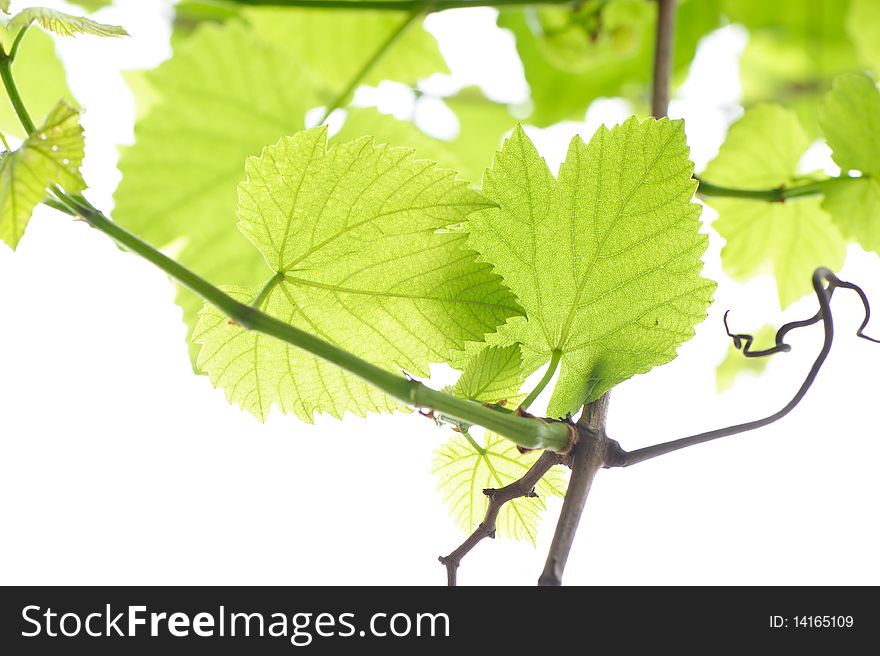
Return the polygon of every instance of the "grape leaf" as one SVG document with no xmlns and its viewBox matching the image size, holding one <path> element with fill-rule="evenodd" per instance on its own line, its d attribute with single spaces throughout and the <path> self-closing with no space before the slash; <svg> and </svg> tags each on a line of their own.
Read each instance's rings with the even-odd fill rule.
<svg viewBox="0 0 880 656">
<path fill-rule="evenodd" d="M 0 0 L 0 11 L 7 14 L 9 13 L 9 9 L 11 1 L 12 0 Z"/>
<path fill-rule="evenodd" d="M 835 269 L 842 264 L 845 253 L 845 243 L 817 198 L 792 199 L 784 203 L 772 203 L 761 200 L 710 198 L 709 203 L 720 214 L 713 226 L 727 242 L 722 252 L 722 263 L 726 272 L 734 278 L 746 279 L 768 270 L 774 273 L 781 305 L 785 307 L 811 291 L 810 277 L 817 266 L 825 266 Z M 792 111 L 773 105 L 761 105 L 748 110 L 731 128 L 715 159 L 710 162 L 702 176 L 706 181 L 721 185 L 746 189 L 768 189 L 791 183 L 795 179 L 798 162 L 809 145 L 809 139 Z"/>
<path fill-rule="evenodd" d="M 322 97 L 325 102 L 332 101 L 362 68 L 364 64 L 408 18 L 407 12 L 380 11 L 344 11 L 332 10 L 258 7 L 244 9 L 243 14 L 264 40 L 286 51 L 297 61 L 302 62 L 312 70 L 323 89 Z M 447 68 L 433 37 L 418 25 L 412 25 L 399 37 L 360 83 L 373 86 L 383 80 L 392 80 L 411 84 L 434 73 L 448 73 Z"/>
<path fill-rule="evenodd" d="M 14 28 L 21 28 L 33 22 L 37 22 L 42 27 L 47 30 L 63 36 L 74 36 L 80 34 L 108 37 L 128 36 L 127 32 L 122 27 L 104 24 L 85 17 L 71 15 L 57 10 L 45 8 L 29 8 L 21 11 L 11 19 L 10 26 Z"/>
<path fill-rule="evenodd" d="M 746 372 L 751 372 L 759 375 L 765 368 L 770 359 L 766 357 L 755 358 L 751 357 L 746 357 L 741 350 L 737 349 L 731 343 L 725 358 L 716 370 L 716 392 L 720 394 L 732 387 L 737 377 Z M 776 329 L 771 326 L 763 326 L 760 330 L 753 334 L 754 339 L 751 349 L 756 350 L 762 350 L 774 346 Z"/>
<path fill-rule="evenodd" d="M 862 60 L 872 68 L 874 72 L 880 72 L 880 5 L 874 0 L 850 0 L 849 7 L 845 20 L 846 30 Z"/>
<path fill-rule="evenodd" d="M 715 284 L 699 276 L 707 238 L 698 232 L 700 207 L 691 201 L 696 186 L 681 121 L 651 120 L 640 123 L 634 117 L 610 130 L 602 126 L 587 144 L 575 136 L 556 180 L 522 129 L 517 127 L 483 177 L 483 193 L 499 206 L 476 213 L 469 222 L 472 247 L 496 267 L 528 315 L 511 319 L 489 340 L 494 346 L 522 342 L 525 373 L 530 373 L 547 362 L 554 351 L 561 353 L 560 375 L 547 409 L 550 416 L 560 417 L 597 398 L 616 384 L 674 358 L 676 348 L 693 334 L 694 325 L 705 318 Z"/>
<path fill-rule="evenodd" d="M 62 101 L 49 115 L 43 125 L 33 134 L 25 140 L 19 149 L 11 153 L 5 153 L 0 160 L 0 239 L 15 249 L 24 232 L 33 210 L 46 196 L 48 187 L 57 184 L 70 192 L 79 192 L 86 187 L 79 171 L 84 152 L 83 133 L 78 121 L 79 113 Z"/>
<path fill-rule="evenodd" d="M 521 398 L 520 389 L 523 383 L 521 350 L 519 343 L 504 347 L 478 346 L 471 355 L 452 391 L 456 396 L 484 403 L 496 403 L 507 402 Z"/>
<path fill-rule="evenodd" d="M 862 75 L 844 75 L 836 78 L 832 90 L 826 95 L 822 113 L 822 125 L 828 144 L 832 150 L 832 157 L 843 171 L 855 170 L 867 173 L 880 172 L 880 95 L 873 81 Z"/>
<path fill-rule="evenodd" d="M 440 169 L 432 162 L 413 159 L 413 150 L 373 144 L 367 137 L 326 149 L 326 128 L 314 128 L 283 139 L 246 162 L 247 180 L 239 186 L 239 228 L 261 252 L 276 283 L 266 293 L 266 311 L 388 369 L 401 368 L 416 375 L 428 375 L 427 363 L 447 360 L 451 350 L 461 348 L 466 341 L 480 341 L 508 318 L 522 312 L 489 264 L 476 262 L 476 253 L 466 247 L 467 234 L 459 227 L 469 214 L 491 204 L 450 171 Z M 349 409 L 359 413 L 387 408 L 346 374 L 285 344 L 269 344 L 274 338 L 251 335 L 223 320 L 210 308 L 205 308 L 193 339 L 204 345 L 198 361 L 216 385 L 224 387 L 228 397 L 264 419 L 273 402 L 307 420 L 320 410 L 337 416 Z M 336 382 L 321 386 L 321 379 L 329 376 Z"/>
<path fill-rule="evenodd" d="M 540 455 L 534 451 L 521 454 L 512 442 L 492 433 L 486 433 L 484 444 L 479 452 L 463 435 L 456 435 L 434 453 L 432 472 L 438 476 L 438 488 L 449 507 L 451 515 L 463 531 L 471 533 L 484 518 L 489 501 L 481 490 L 489 488 L 500 488 L 522 477 Z M 566 479 L 561 467 L 554 467 L 548 471 L 535 487 L 536 497 L 523 497 L 504 504 L 499 514 L 496 527 L 499 534 L 519 540 L 527 540 L 534 544 L 541 512 L 546 508 L 546 499 L 552 496 L 565 496 Z"/>
<path fill-rule="evenodd" d="M 283 52 L 264 43 L 248 28 L 235 21 L 222 25 L 204 25 L 178 46 L 173 57 L 146 75 L 148 86 L 159 94 L 148 114 L 135 126 L 136 145 L 124 151 L 119 164 L 123 177 L 116 193 L 114 219 L 158 247 L 178 246 L 177 260 L 209 279 L 243 285 L 259 284 L 264 270 L 263 260 L 232 225 L 237 185 L 244 177 L 243 167 L 247 156 L 258 154 L 264 145 L 303 128 L 305 112 L 317 103 L 309 77 Z M 178 298 L 189 326 L 194 326 L 202 301 L 182 288 Z M 193 358 L 198 349 L 191 347 Z"/>
<path fill-rule="evenodd" d="M 48 34 L 38 30 L 32 30 L 22 41 L 14 64 L 16 81 L 25 104 L 35 121 L 40 121 L 54 108 L 59 99 L 64 99 L 72 105 L 72 96 L 67 86 L 65 70 L 57 56 L 52 39 Z M 23 139 L 26 135 L 14 110 L 5 97 L 0 104 L 0 132 L 7 136 L 11 135 Z M 7 52 L 11 48 L 14 31 L 8 31 L 4 25 L 0 24 L 0 37 Z"/>
<path fill-rule="evenodd" d="M 864 176 L 859 179 L 841 180 L 827 187 L 823 206 L 831 215 L 835 223 L 847 238 L 857 241 L 865 248 L 880 252 L 880 221 L 877 214 L 880 209 L 880 186 L 876 178 L 880 170 L 880 95 L 872 79 L 859 75 L 845 75 L 836 79 L 832 89 L 826 96 L 821 113 L 821 123 L 834 160 L 844 172 L 857 171 Z"/>
</svg>

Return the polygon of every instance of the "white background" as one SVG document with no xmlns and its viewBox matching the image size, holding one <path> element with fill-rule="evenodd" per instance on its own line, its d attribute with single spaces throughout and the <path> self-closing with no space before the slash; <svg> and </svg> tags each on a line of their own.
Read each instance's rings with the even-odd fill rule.
<svg viewBox="0 0 880 656">
<path fill-rule="evenodd" d="M 40 207 L 16 253 L 0 246 L 0 583 L 9 584 L 442 584 L 445 572 L 435 559 L 464 539 L 442 505 L 430 468 L 431 452 L 449 436 L 418 416 L 320 419 L 313 427 L 275 412 L 264 425 L 228 403 L 206 378 L 191 373 L 173 286 L 160 271 L 115 247 L 105 236 L 52 210 Z M 769 428 L 680 452 L 627 470 L 600 471 L 566 571 L 567 584 L 880 584 L 878 513 L 880 444 L 877 426 L 880 347 L 851 336 L 862 317 L 858 301 L 841 292 L 835 303 L 839 340 L 806 401 L 790 417 Z M 720 317 L 730 307 L 736 328 L 751 329 L 781 319 L 771 278 L 738 285 L 721 274 L 718 255 L 724 240 L 711 234 L 705 274 L 719 281 L 716 304 L 675 362 L 620 385 L 612 395 L 609 432 L 629 449 L 761 416 L 782 406 L 794 392 L 821 344 L 820 328 L 791 336 L 794 352 L 774 358 L 761 378 L 746 375 L 727 393 L 715 395 L 714 370 L 729 348 Z M 86 111 L 89 156 L 85 170 L 94 203 L 111 210 L 118 145 L 133 142 L 133 101 L 119 70 L 151 66 L 169 55 L 169 9 L 158 1 L 119 0 L 97 17 L 126 26 L 132 37 L 124 41 L 60 40 L 73 90 Z M 428 19 L 454 74 L 454 80 L 432 79 L 435 89 L 476 82 L 497 100 L 522 101 L 528 90 L 509 35 L 495 28 L 493 9 L 441 13 Z M 737 57 L 747 38 L 738 28 L 726 28 L 703 42 L 690 79 L 671 108 L 672 116 L 684 117 L 698 171 L 714 155 L 729 123 L 738 116 Z M 485 542 L 468 556 L 459 574 L 462 584 L 534 584 L 540 571 L 559 506 L 554 501 L 541 528 L 538 547 L 506 541 Z M 598 123 L 620 121 L 629 111 L 619 100 L 594 104 L 585 122 L 530 131 L 553 168 L 576 132 L 588 138 Z M 851 245 L 842 277 L 861 283 L 880 308 L 880 258 Z M 408 97 L 390 84 L 377 92 L 361 91 L 357 99 L 402 112 Z M 806 297 L 785 314 L 786 319 L 814 313 L 815 300 Z M 450 119 L 426 106 L 420 115 L 442 132 Z M 826 150 L 816 147 L 805 166 L 830 166 Z"/>
</svg>

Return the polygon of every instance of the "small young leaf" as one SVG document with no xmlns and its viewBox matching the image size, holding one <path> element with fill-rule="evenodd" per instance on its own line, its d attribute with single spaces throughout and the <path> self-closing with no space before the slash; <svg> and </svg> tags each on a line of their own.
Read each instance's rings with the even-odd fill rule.
<svg viewBox="0 0 880 656">
<path fill-rule="evenodd" d="M 539 451 L 521 454 L 513 443 L 494 434 L 487 432 L 481 453 L 462 435 L 455 435 L 434 453 L 432 472 L 438 476 L 438 488 L 449 507 L 451 515 L 464 532 L 472 532 L 483 519 L 489 502 L 482 490 L 489 488 L 500 488 L 522 477 L 540 455 Z M 567 483 L 563 468 L 556 466 L 547 472 L 535 488 L 536 497 L 523 497 L 504 504 L 497 520 L 497 530 L 499 534 L 515 539 L 536 542 L 537 527 L 541 514 L 546 507 L 546 499 L 552 496 L 564 496 Z"/>
<path fill-rule="evenodd" d="M 485 403 L 509 402 L 521 399 L 520 388 L 523 384 L 521 348 L 518 343 L 505 347 L 480 346 L 474 349 L 476 351 L 466 364 L 460 377 L 453 389 L 453 393 L 457 396 Z"/>
<path fill-rule="evenodd" d="M 10 27 L 22 27 L 35 22 L 47 30 L 63 36 L 74 36 L 78 34 L 92 35 L 103 37 L 115 37 L 128 36 L 126 30 L 118 26 L 103 24 L 88 18 L 72 15 L 52 9 L 44 8 L 29 8 L 21 11 L 10 20 Z"/>
<path fill-rule="evenodd" d="M 9 9 L 11 1 L 12 0 L 0 0 L 0 10 L 4 13 L 9 14 Z"/>
<path fill-rule="evenodd" d="M 0 239 L 15 249 L 24 232 L 33 210 L 46 196 L 48 187 L 57 183 L 69 192 L 83 191 L 85 185 L 79 171 L 84 152 L 82 129 L 78 123 L 79 113 L 61 101 L 49 115 L 42 127 L 24 141 L 19 149 L 0 158 Z"/>
<path fill-rule="evenodd" d="M 413 150 L 377 145 L 367 137 L 326 149 L 326 128 L 314 128 L 283 139 L 246 162 L 247 180 L 239 186 L 239 228 L 257 247 L 277 280 L 267 298 L 265 311 L 388 369 L 402 368 L 415 375 L 428 375 L 427 363 L 446 361 L 452 349 L 461 349 L 467 341 L 480 341 L 508 318 L 522 312 L 489 264 L 476 262 L 476 253 L 466 247 L 467 233 L 448 227 L 461 224 L 469 214 L 492 204 L 447 170 L 440 169 L 432 162 L 413 159 Z M 319 379 L 332 375 L 347 384 L 355 379 L 291 348 L 265 346 L 262 338 L 218 322 L 216 312 L 206 307 L 193 338 L 204 345 L 198 363 L 217 385 L 224 386 L 229 397 L 264 419 L 273 401 L 307 419 L 321 410 L 338 416 L 348 409 L 358 412 L 386 407 L 354 385 L 348 397 L 336 387 L 322 386 Z M 316 376 L 303 379 L 303 371 L 314 371 Z M 229 377 L 236 361 L 236 381 Z"/>
<path fill-rule="evenodd" d="M 723 198 L 708 200 L 720 216 L 712 225 L 727 242 L 722 252 L 722 262 L 726 272 L 734 278 L 746 279 L 766 271 L 773 271 L 781 305 L 785 307 L 811 291 L 811 275 L 817 266 L 826 266 L 834 270 L 842 264 L 845 253 L 845 243 L 817 198 L 792 199 L 784 203 Z M 809 139 L 792 111 L 773 105 L 762 105 L 749 110 L 731 128 L 716 158 L 710 162 L 702 176 L 707 182 L 745 189 L 767 189 L 791 183 L 801 157 L 809 145 Z"/>
<path fill-rule="evenodd" d="M 880 222 L 877 217 L 880 206 L 880 186 L 876 178 L 880 171 L 880 93 L 871 79 L 858 75 L 847 75 L 837 78 L 823 105 L 820 120 L 834 159 L 844 173 L 855 169 L 864 175 L 859 180 L 842 180 L 827 187 L 823 207 L 830 213 L 835 223 L 847 238 L 857 241 L 865 248 L 880 252 Z"/>
<path fill-rule="evenodd" d="M 554 350 L 561 352 L 560 374 L 547 414 L 562 418 L 629 377 L 674 359 L 677 347 L 693 335 L 694 325 L 705 318 L 715 284 L 699 276 L 707 240 L 699 231 L 699 206 L 691 201 L 696 186 L 681 121 L 651 120 L 640 123 L 634 118 L 610 130 L 600 127 L 588 145 L 575 136 L 556 180 L 522 129 L 516 129 L 483 177 L 483 192 L 499 206 L 476 214 L 470 219 L 471 245 L 502 274 L 528 315 L 512 319 L 488 340 L 494 345 L 523 343 L 524 371 L 530 373 L 549 361 Z"/>
</svg>

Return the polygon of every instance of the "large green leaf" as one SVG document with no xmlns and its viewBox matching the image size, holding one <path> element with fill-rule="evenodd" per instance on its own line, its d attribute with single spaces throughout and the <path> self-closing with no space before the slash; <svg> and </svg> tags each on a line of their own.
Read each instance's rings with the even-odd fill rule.
<svg viewBox="0 0 880 656">
<path fill-rule="evenodd" d="M 80 115 L 66 103 L 60 102 L 48 116 L 45 123 L 33 134 L 25 140 L 19 149 L 11 153 L 4 153 L 0 159 L 0 239 L 14 249 L 21 238 L 35 206 L 47 196 L 47 187 L 58 184 L 69 192 L 78 192 L 84 189 L 85 184 L 79 172 L 84 153 L 83 133 L 78 121 Z"/>
<path fill-rule="evenodd" d="M 66 99 L 70 104 L 72 96 L 67 86 L 65 71 L 56 53 L 52 38 L 47 34 L 39 30 L 31 30 L 21 43 L 14 66 L 16 82 L 24 102 L 33 118 L 37 122 L 41 121 L 53 108 L 60 99 Z M 22 138 L 26 136 L 18 118 L 4 93 L 0 93 L 0 130 L 4 135 Z M 4 25 L 0 24 L 0 37 L 7 52 L 11 46 L 15 31 L 8 31 Z"/>
<path fill-rule="evenodd" d="M 317 128 L 286 137 L 246 163 L 247 180 L 239 187 L 239 227 L 265 258 L 264 276 L 276 282 L 260 297 L 268 313 L 340 346 L 379 366 L 427 376 L 429 362 L 444 361 L 467 341 L 480 341 L 508 318 L 522 312 L 489 264 L 476 262 L 476 253 L 466 247 L 467 236 L 460 226 L 470 213 L 489 206 L 490 202 L 432 162 L 413 159 L 413 150 L 374 144 L 368 137 L 326 149 L 326 128 Z M 252 334 L 228 323 L 215 309 L 206 306 L 193 338 L 204 345 L 197 361 L 216 385 L 224 387 L 228 397 L 263 419 L 273 403 L 308 420 L 314 412 L 328 412 L 339 417 L 347 409 L 358 413 L 385 408 L 389 404 L 349 376 L 305 353 L 269 337 Z M 235 289 L 239 297 L 256 299 L 258 289 Z"/>
<path fill-rule="evenodd" d="M 773 272 L 781 304 L 785 307 L 811 291 L 811 274 L 817 266 L 840 267 L 845 256 L 845 243 L 817 198 L 792 199 L 784 203 L 772 203 L 760 200 L 710 198 L 709 203 L 720 214 L 713 226 L 727 241 L 722 253 L 722 262 L 726 272 L 735 278 L 746 279 L 764 272 Z M 794 112 L 775 105 L 762 105 L 751 109 L 732 127 L 716 158 L 708 165 L 702 177 L 711 183 L 745 189 L 768 189 L 791 183 L 795 179 L 798 162 L 810 143 Z"/>
<path fill-rule="evenodd" d="M 237 185 L 244 177 L 245 158 L 258 154 L 264 145 L 303 128 L 305 112 L 317 103 L 310 80 L 286 53 L 260 40 L 251 30 L 233 21 L 224 26 L 204 25 L 176 50 L 174 56 L 146 76 L 150 88 L 160 95 L 149 112 L 135 127 L 136 144 L 123 152 L 120 163 L 123 179 L 116 193 L 114 219 L 158 247 L 176 246 L 180 262 L 213 281 L 247 285 L 261 282 L 263 260 L 233 226 Z M 183 289 L 178 297 L 187 322 L 192 328 L 202 301 Z"/>
<path fill-rule="evenodd" d="M 675 358 L 676 348 L 693 334 L 694 325 L 705 318 L 715 284 L 699 276 L 707 238 L 698 232 L 700 207 L 691 201 L 696 186 L 681 121 L 638 121 L 633 118 L 611 130 L 601 127 L 587 145 L 578 136 L 573 139 L 556 181 L 521 127 L 515 130 L 483 178 L 483 192 L 499 206 L 474 215 L 470 221 L 471 245 L 502 274 L 528 315 L 510 320 L 491 341 L 496 344 L 522 342 L 525 372 L 532 372 L 548 361 L 554 351 L 561 353 L 560 375 L 547 412 L 557 418 L 598 397 L 619 382 Z"/>
<path fill-rule="evenodd" d="M 489 503 L 483 489 L 503 487 L 522 477 L 539 456 L 539 452 L 520 453 L 514 443 L 489 432 L 479 450 L 462 435 L 456 435 L 435 452 L 432 471 L 438 478 L 438 488 L 449 508 L 452 516 L 464 532 L 472 532 L 484 518 Z M 566 488 L 565 474 L 560 467 L 554 467 L 536 484 L 534 497 L 524 497 L 505 503 L 497 519 L 496 529 L 500 535 L 535 543 L 540 515 L 546 507 L 546 499 L 553 496 L 563 496 Z"/>
</svg>

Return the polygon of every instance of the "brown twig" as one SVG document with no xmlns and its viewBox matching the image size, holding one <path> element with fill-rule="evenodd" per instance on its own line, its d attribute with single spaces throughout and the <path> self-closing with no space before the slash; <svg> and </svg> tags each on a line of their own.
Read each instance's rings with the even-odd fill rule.
<svg viewBox="0 0 880 656">
<path fill-rule="evenodd" d="M 604 466 L 610 443 L 606 435 L 606 420 L 609 397 L 607 393 L 596 401 L 586 406 L 577 424 L 579 437 L 572 451 L 572 473 L 543 572 L 538 581 L 539 586 L 561 586 L 562 575 L 596 471 Z"/>
<path fill-rule="evenodd" d="M 652 87 L 651 111 L 654 118 L 661 118 L 667 116 L 670 94 L 671 78 L 673 62 L 673 45 L 676 4 L 677 0 L 657 0 L 658 6 Z"/>
<path fill-rule="evenodd" d="M 463 558 L 480 542 L 486 538 L 494 538 L 498 515 L 505 504 L 517 498 L 535 496 L 534 488 L 552 466 L 564 463 L 565 457 L 560 454 L 545 450 L 540 457 L 522 477 L 506 486 L 498 489 L 486 489 L 482 491 L 489 499 L 488 507 L 482 522 L 464 542 L 447 556 L 442 556 L 438 559 L 447 569 L 447 582 L 450 587 L 456 586 L 457 578 L 457 571 Z"/>
</svg>

